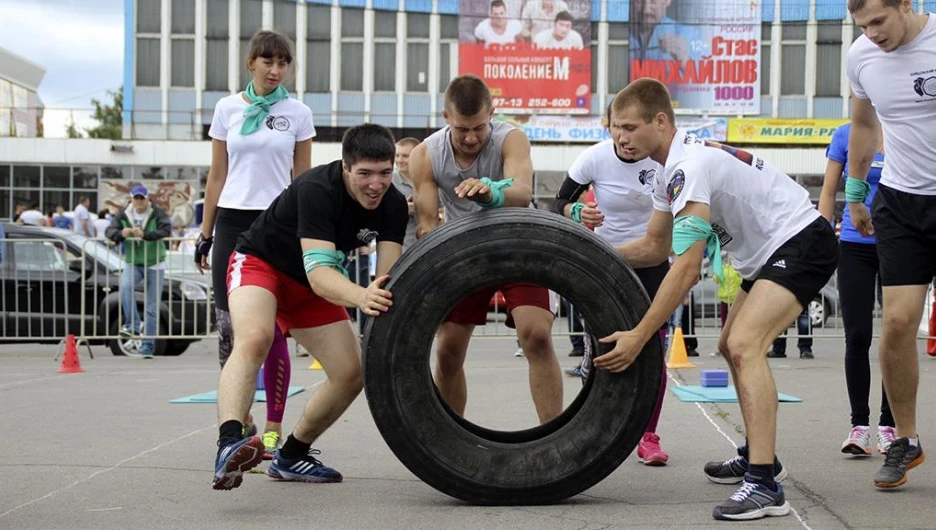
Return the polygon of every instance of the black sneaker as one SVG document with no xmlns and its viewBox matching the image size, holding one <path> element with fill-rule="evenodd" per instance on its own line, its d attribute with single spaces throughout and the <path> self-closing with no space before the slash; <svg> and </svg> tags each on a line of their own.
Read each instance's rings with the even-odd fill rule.
<svg viewBox="0 0 936 530">
<path fill-rule="evenodd" d="M 814 355 L 812 351 L 809 349 L 805 349 L 800 352 L 800 358 L 803 359 L 814 359 Z"/>
<path fill-rule="evenodd" d="M 752 477 L 747 476 L 737 491 L 726 501 L 716 506 L 713 511 L 713 518 L 721 520 L 752 520 L 772 516 L 786 516 L 790 511 L 790 505 L 786 500 L 780 485 L 776 484 L 776 492 L 761 484 L 752 481 Z"/>
<path fill-rule="evenodd" d="M 571 357 L 582 357 L 584 356 L 584 352 L 582 349 L 574 348 L 569 352 L 568 356 Z"/>
<path fill-rule="evenodd" d="M 903 485 L 906 481 L 906 472 L 925 461 L 925 456 L 920 445 L 911 446 L 907 437 L 901 437 L 894 441 L 890 446 L 885 456 L 884 464 L 874 477 L 875 486 L 882 488 L 893 488 Z"/>
<path fill-rule="evenodd" d="M 787 358 L 787 356 L 785 352 L 777 352 L 773 350 L 772 350 L 767 353 L 767 357 L 770 358 Z"/>
<path fill-rule="evenodd" d="M 712 461 L 705 464 L 704 468 L 704 472 L 706 476 L 710 481 L 721 484 L 737 484 L 742 482 L 748 470 L 747 450 L 746 446 L 741 446 L 737 448 L 738 456 L 725 461 Z M 775 481 L 780 482 L 787 477 L 787 471 L 775 456 L 774 463 Z"/>
<path fill-rule="evenodd" d="M 695 349 L 688 349 L 687 352 L 687 357 L 698 357 L 699 355 L 698 351 Z"/>
</svg>

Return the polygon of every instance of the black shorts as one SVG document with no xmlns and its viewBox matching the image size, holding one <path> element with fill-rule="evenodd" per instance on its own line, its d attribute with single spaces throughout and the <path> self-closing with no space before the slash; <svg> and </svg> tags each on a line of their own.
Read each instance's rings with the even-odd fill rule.
<svg viewBox="0 0 936 530">
<path fill-rule="evenodd" d="M 794 294 L 805 309 L 829 280 L 837 268 L 839 256 L 838 240 L 832 227 L 824 218 L 820 217 L 788 240 L 776 250 L 762 267 L 754 281 L 748 280 L 742 281 L 741 288 L 745 293 L 749 293 L 756 280 L 769 280 L 782 286 Z"/>
<path fill-rule="evenodd" d="M 936 196 L 912 194 L 879 185 L 878 190 L 872 202 L 871 211 L 877 246 L 881 282 L 883 286 L 921 285 L 930 283 L 936 273 Z"/>
<path fill-rule="evenodd" d="M 656 266 L 634 269 L 634 271 L 652 301 L 655 297 L 664 279 L 670 268 L 668 260 Z"/>
</svg>

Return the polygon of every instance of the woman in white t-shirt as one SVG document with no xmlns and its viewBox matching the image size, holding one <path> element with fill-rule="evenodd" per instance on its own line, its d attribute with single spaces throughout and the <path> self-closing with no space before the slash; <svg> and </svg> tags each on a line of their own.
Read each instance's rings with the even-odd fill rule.
<svg viewBox="0 0 936 530">
<path fill-rule="evenodd" d="M 227 294 L 227 273 L 228 263 L 238 238 L 290 183 L 297 176 L 311 167 L 311 143 L 315 133 L 311 110 L 301 102 L 290 98 L 282 82 L 290 72 L 293 45 L 287 38 L 273 31 L 259 31 L 250 41 L 246 65 L 253 76 L 244 91 L 221 99 L 216 105 L 209 133 L 212 139 L 212 160 L 205 189 L 203 222 L 195 251 L 196 264 L 201 269 L 209 268 L 207 257 L 210 250 L 212 276 L 219 337 L 219 358 L 223 368 L 231 353 L 232 336 Z M 264 458 L 270 458 L 279 446 L 282 435 L 281 425 L 290 377 L 289 353 L 285 339 L 277 327 L 263 370 L 267 401 L 267 424 L 262 438 L 266 449 Z M 256 431 L 248 417 L 248 434 Z"/>
</svg>

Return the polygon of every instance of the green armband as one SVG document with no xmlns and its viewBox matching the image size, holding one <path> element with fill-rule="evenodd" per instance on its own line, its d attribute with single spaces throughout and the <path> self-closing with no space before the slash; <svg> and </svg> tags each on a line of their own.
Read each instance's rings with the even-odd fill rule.
<svg viewBox="0 0 936 530">
<path fill-rule="evenodd" d="M 860 179 L 850 176 L 846 179 L 845 192 L 845 198 L 847 203 L 864 203 L 864 202 L 870 193 L 870 184 L 864 179 Z"/>
<path fill-rule="evenodd" d="M 492 196 L 491 201 L 486 203 L 478 202 L 481 207 L 485 209 L 491 209 L 503 207 L 505 200 L 505 193 L 503 190 L 512 186 L 513 179 L 506 179 L 495 182 L 487 177 L 481 177 L 480 182 L 489 187 Z"/>
<path fill-rule="evenodd" d="M 678 255 L 684 254 L 691 246 L 700 241 L 706 241 L 706 249 L 713 272 L 719 280 L 724 281 L 724 276 L 720 245 L 718 238 L 714 233 L 711 226 L 707 221 L 695 216 L 682 216 L 674 220 L 673 237 L 673 251 Z"/>
<path fill-rule="evenodd" d="M 570 219 L 578 223 L 582 223 L 581 213 L 585 206 L 584 203 L 576 203 L 572 205 L 570 213 Z"/>
<path fill-rule="evenodd" d="M 313 249 L 309 249 L 303 252 L 303 259 L 305 271 L 309 275 L 316 267 L 323 266 L 332 268 L 340 272 L 347 278 L 350 276 L 343 266 L 343 263 L 346 257 L 344 253 L 337 250 Z"/>
</svg>

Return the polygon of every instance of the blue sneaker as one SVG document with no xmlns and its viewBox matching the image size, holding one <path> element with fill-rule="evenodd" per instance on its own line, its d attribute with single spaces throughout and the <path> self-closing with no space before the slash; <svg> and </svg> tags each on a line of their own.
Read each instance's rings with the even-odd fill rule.
<svg viewBox="0 0 936 530">
<path fill-rule="evenodd" d="M 752 520 L 772 516 L 786 516 L 790 511 L 790 505 L 785 499 L 782 488 L 778 483 L 775 490 L 771 490 L 761 484 L 752 481 L 751 477 L 746 475 L 739 489 L 725 502 L 716 506 L 713 511 L 713 518 L 720 520 Z"/>
<path fill-rule="evenodd" d="M 228 490 L 239 487 L 242 482 L 242 474 L 260 464 L 264 450 L 264 446 L 259 436 L 251 436 L 222 447 L 216 459 L 213 483 L 213 489 L 220 490 Z"/>
<path fill-rule="evenodd" d="M 280 449 L 276 451 L 267 472 L 270 477 L 280 480 L 319 483 L 333 483 L 340 482 L 344 479 L 339 472 L 326 466 L 313 456 L 321 453 L 313 448 L 307 456 L 289 460 L 282 458 Z"/>
</svg>

